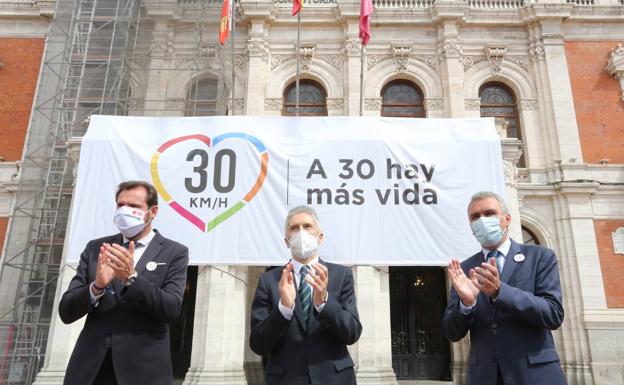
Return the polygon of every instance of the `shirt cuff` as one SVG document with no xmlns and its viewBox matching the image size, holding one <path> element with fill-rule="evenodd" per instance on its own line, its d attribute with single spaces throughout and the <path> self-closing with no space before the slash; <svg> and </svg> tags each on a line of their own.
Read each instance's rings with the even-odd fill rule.
<svg viewBox="0 0 624 385">
<path fill-rule="evenodd" d="M 476 305 L 476 299 L 475 302 L 472 306 L 468 306 L 464 305 L 460 298 L 459 304 L 459 308 L 461 313 L 465 315 L 468 315 L 472 313 L 473 309 Z"/>
<path fill-rule="evenodd" d="M 98 295 L 97 296 L 93 294 L 93 290 L 95 283 L 95 281 L 90 284 L 89 289 L 90 300 L 92 305 L 97 306 L 99 303 L 99 299 L 105 294 L 106 290 L 102 291 L 102 293 Z"/>
<path fill-rule="evenodd" d="M 293 309 L 289 308 L 282 304 L 281 299 L 278 304 L 278 307 L 280 312 L 285 319 L 290 320 L 292 319 L 293 313 Z"/>
<path fill-rule="evenodd" d="M 323 303 L 318 306 L 314 305 L 317 312 L 317 313 L 321 313 L 321 312 L 325 306 L 326 304 L 326 302 Z"/>
</svg>

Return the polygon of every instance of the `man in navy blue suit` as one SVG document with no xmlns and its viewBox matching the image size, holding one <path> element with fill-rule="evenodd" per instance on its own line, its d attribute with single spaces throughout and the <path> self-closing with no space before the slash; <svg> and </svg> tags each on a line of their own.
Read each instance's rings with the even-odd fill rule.
<svg viewBox="0 0 624 385">
<path fill-rule="evenodd" d="M 474 236 L 482 246 L 482 250 L 460 264 L 458 260 L 452 260 L 448 267 L 448 276 L 452 286 L 449 302 L 442 320 L 443 334 L 452 341 L 459 341 L 470 331 L 471 346 L 468 369 L 468 385 L 529 385 L 538 384 L 561 385 L 566 383 L 555 348 L 551 331 L 560 327 L 563 321 L 564 315 L 557 259 L 553 251 L 541 246 L 519 244 L 509 238 L 509 226 L 512 218 L 502 197 L 490 192 L 479 192 L 472 197 L 468 207 L 468 216 Z"/>
</svg>

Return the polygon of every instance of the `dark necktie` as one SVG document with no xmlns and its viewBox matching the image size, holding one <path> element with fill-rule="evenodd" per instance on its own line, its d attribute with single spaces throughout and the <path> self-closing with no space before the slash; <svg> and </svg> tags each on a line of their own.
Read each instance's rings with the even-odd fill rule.
<svg viewBox="0 0 624 385">
<path fill-rule="evenodd" d="M 306 265 L 303 265 L 300 272 L 299 295 L 302 307 L 302 311 L 306 327 L 312 311 L 312 295 L 311 297 L 312 289 L 308 283 L 305 278 L 310 268 Z"/>
</svg>

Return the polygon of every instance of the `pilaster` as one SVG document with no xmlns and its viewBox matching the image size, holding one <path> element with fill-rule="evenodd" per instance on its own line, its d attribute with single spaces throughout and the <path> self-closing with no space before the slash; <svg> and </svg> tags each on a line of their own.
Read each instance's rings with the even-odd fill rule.
<svg viewBox="0 0 624 385">
<path fill-rule="evenodd" d="M 389 283 L 389 275 L 387 269 L 368 266 L 358 266 L 354 268 L 355 274 L 355 288 L 360 320 L 363 326 L 363 332 L 358 342 L 351 347 L 350 351 L 356 364 L 358 385 L 397 385 L 396 377 L 392 367 Z"/>
<path fill-rule="evenodd" d="M 193 332 L 193 346 L 190 366 L 184 382 L 185 385 L 232 384 L 233 385 L 247 385 L 243 365 L 245 341 L 245 323 L 248 315 L 246 279 L 247 275 L 247 267 L 241 266 L 222 266 L 216 267 L 202 266 L 198 275 L 195 314 Z"/>
</svg>

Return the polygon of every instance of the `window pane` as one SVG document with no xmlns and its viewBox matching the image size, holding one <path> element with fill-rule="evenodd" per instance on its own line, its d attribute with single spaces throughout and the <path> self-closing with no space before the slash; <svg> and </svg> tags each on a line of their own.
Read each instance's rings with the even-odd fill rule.
<svg viewBox="0 0 624 385">
<path fill-rule="evenodd" d="M 310 80 L 301 80 L 299 86 L 299 115 L 304 116 L 327 116 L 326 99 L 326 93 L 322 86 L 315 82 Z M 296 83 L 291 83 L 284 94 L 284 99 L 283 115 L 296 115 Z"/>
<path fill-rule="evenodd" d="M 381 112 L 382 116 L 407 117 L 425 117 L 425 111 L 423 105 L 423 98 L 422 93 L 418 87 L 411 82 L 404 80 L 393 81 L 386 85 L 382 91 L 382 107 Z"/>
<path fill-rule="evenodd" d="M 514 96 L 511 90 L 499 83 L 490 83 L 483 86 L 480 90 L 481 107 L 480 112 L 480 117 L 495 117 L 499 120 L 504 121 L 504 126 L 506 130 L 507 137 L 521 139 L 519 128 L 517 110 Z"/>
<path fill-rule="evenodd" d="M 185 116 L 213 116 L 217 114 L 217 109 L 218 87 L 219 83 L 218 79 L 209 78 L 196 81 L 189 89 L 187 95 L 187 101 L 185 111 Z"/>
</svg>

